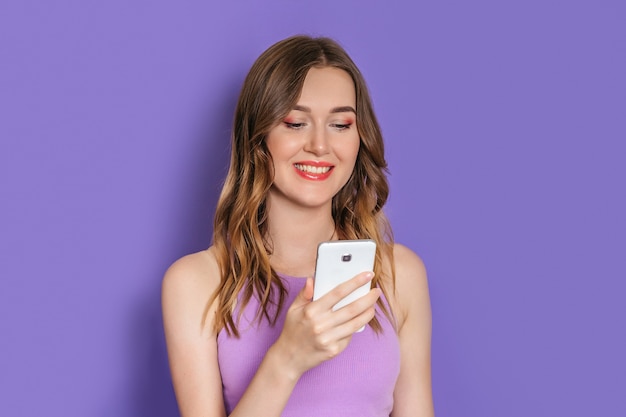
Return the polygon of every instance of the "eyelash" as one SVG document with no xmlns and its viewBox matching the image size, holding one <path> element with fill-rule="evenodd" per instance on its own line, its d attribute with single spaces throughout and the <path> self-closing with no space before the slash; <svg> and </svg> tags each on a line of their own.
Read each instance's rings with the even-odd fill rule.
<svg viewBox="0 0 626 417">
<path fill-rule="evenodd" d="M 341 131 L 349 129 L 351 127 L 352 123 L 345 123 L 341 124 L 337 123 L 336 124 L 332 124 L 331 126 Z"/>
<path fill-rule="evenodd" d="M 302 123 L 297 123 L 287 122 L 285 121 L 284 123 L 287 128 L 297 130 L 301 128 L 306 124 Z"/>
<path fill-rule="evenodd" d="M 345 123 L 341 124 L 339 123 L 335 123 L 330 125 L 332 127 L 340 131 L 346 130 L 350 128 L 352 124 L 353 123 Z M 284 122 L 285 126 L 290 129 L 298 130 L 305 126 L 307 124 L 303 123 L 300 123 Z"/>
</svg>

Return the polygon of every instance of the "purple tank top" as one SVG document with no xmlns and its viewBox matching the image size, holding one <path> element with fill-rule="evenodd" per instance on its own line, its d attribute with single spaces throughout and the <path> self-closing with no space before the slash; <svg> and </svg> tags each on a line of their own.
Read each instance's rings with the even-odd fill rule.
<svg viewBox="0 0 626 417">
<path fill-rule="evenodd" d="M 400 358 L 398 338 L 392 326 L 383 314 L 378 314 L 384 332 L 378 335 L 368 325 L 363 332 L 354 334 L 347 348 L 336 357 L 309 370 L 299 380 L 282 414 L 283 417 L 300 417 L 313 416 L 370 417 L 389 416 L 393 406 L 393 394 L 400 367 Z M 280 276 L 289 292 L 284 307 L 274 327 L 270 327 L 265 319 L 260 324 L 254 320 L 258 305 L 257 300 L 253 297 L 245 309 L 239 323 L 240 338 L 231 337 L 223 330 L 217 335 L 219 367 L 222 379 L 224 400 L 227 413 L 231 412 L 240 399 L 255 373 L 266 352 L 278 337 L 282 329 L 287 309 L 306 282 L 303 278 Z"/>
</svg>

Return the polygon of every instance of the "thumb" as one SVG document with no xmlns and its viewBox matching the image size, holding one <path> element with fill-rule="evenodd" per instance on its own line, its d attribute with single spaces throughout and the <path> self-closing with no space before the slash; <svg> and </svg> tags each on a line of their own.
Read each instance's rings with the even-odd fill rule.
<svg viewBox="0 0 626 417">
<path fill-rule="evenodd" d="M 299 293 L 295 301 L 299 304 L 305 304 L 311 301 L 313 296 L 313 279 L 309 277 L 308 277 L 303 288 Z"/>
</svg>

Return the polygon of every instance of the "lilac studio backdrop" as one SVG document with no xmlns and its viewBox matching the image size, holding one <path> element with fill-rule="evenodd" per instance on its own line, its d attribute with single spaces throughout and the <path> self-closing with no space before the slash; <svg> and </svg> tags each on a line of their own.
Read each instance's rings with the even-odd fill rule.
<svg viewBox="0 0 626 417">
<path fill-rule="evenodd" d="M 167 266 L 180 256 L 210 245 L 211 217 L 227 164 L 230 121 L 241 82 L 256 56 L 275 41 L 298 32 L 336 37 L 349 51 L 367 78 L 386 139 L 392 196 L 387 207 L 398 240 L 421 254 L 428 268 L 433 310 L 433 389 L 438 417 L 626 416 L 626 283 L 626 9 L 623 1 L 430 1 L 416 2 L 312 1 L 54 1 L 2 0 L 0 12 L 0 416 L 176 416 L 177 410 L 169 377 L 160 316 L 160 280 Z"/>
</svg>

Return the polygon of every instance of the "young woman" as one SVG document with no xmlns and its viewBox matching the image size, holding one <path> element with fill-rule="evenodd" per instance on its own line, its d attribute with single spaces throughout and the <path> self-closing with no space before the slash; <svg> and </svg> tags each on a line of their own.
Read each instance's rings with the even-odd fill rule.
<svg viewBox="0 0 626 417">
<path fill-rule="evenodd" d="M 230 167 L 215 215 L 213 245 L 207 250 L 184 257 L 169 267 L 163 282 L 163 314 L 172 378 L 182 416 L 433 416 L 430 374 L 431 315 L 425 269 L 419 258 L 406 247 L 394 243 L 382 209 L 388 195 L 383 140 L 362 75 L 344 50 L 331 39 L 296 36 L 274 44 L 257 59 L 245 80 L 235 114 Z M 373 239 L 378 244 L 374 271 L 365 271 L 312 302 L 316 249 L 320 242 L 341 239 Z M 369 293 L 335 312 L 331 307 L 356 288 L 371 281 Z"/>
</svg>

